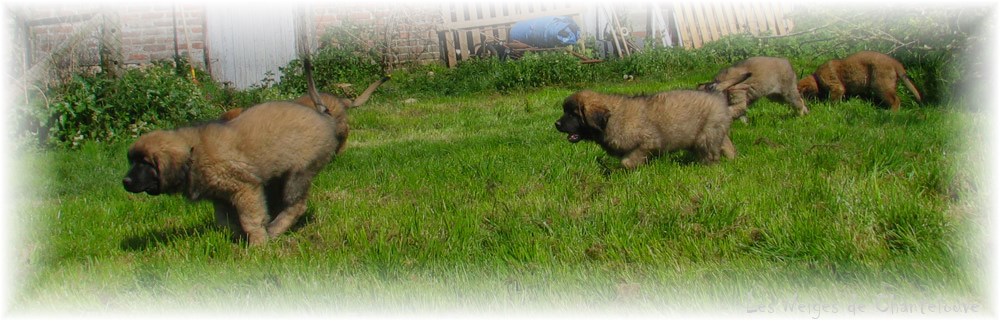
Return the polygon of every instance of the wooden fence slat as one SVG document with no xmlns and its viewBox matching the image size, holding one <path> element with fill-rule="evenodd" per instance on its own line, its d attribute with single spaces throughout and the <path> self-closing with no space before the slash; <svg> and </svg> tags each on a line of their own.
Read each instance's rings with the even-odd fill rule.
<svg viewBox="0 0 1000 321">
<path fill-rule="evenodd" d="M 744 3 L 741 6 L 741 12 L 743 12 L 746 19 L 745 20 L 746 32 L 752 34 L 756 34 L 760 31 L 757 23 L 757 19 L 753 9 L 753 5 Z"/>
<path fill-rule="evenodd" d="M 457 49 L 460 60 L 467 60 L 469 57 L 469 38 L 470 32 L 463 30 L 459 32 L 459 40 Z M 458 22 L 462 22 L 470 20 L 468 14 L 469 16 L 469 6 L 467 3 L 459 4 L 460 9 L 458 11 Z"/>
<path fill-rule="evenodd" d="M 691 41 L 693 48 L 699 48 L 703 45 L 699 30 L 699 25 L 700 21 L 696 15 L 693 6 L 689 5 L 687 8 L 686 13 L 690 24 L 689 28 L 691 35 Z"/>
<path fill-rule="evenodd" d="M 445 43 L 445 54 L 444 52 L 446 66 L 450 68 L 457 66 L 457 58 L 455 54 L 454 41 L 454 36 L 455 32 L 450 31 L 440 32 Z M 442 19 L 445 23 L 449 23 L 454 20 L 452 8 L 454 4 L 444 3 L 441 6 L 442 14 Z"/>
<path fill-rule="evenodd" d="M 723 27 L 724 25 L 724 34 L 729 35 L 738 33 L 738 29 L 734 28 L 733 17 L 733 12 L 728 8 L 727 3 L 723 2 L 716 2 L 717 16 L 720 20 Z"/>
<path fill-rule="evenodd" d="M 748 32 L 747 20 L 745 15 L 741 14 L 743 8 L 741 4 L 735 3 L 730 3 L 730 9 L 734 14 L 734 20 L 733 20 L 736 25 L 736 29 L 738 33 L 743 33 Z"/>
<path fill-rule="evenodd" d="M 715 23 L 716 29 L 718 33 L 718 38 L 729 34 L 728 27 L 726 24 L 726 21 L 724 17 L 724 13 L 720 6 L 720 4 L 714 1 L 712 1 L 707 3 L 709 9 L 708 9 L 711 13 L 711 18 Z"/>
<path fill-rule="evenodd" d="M 717 40 L 727 35 L 746 33 L 757 35 L 767 32 L 777 35 L 787 34 L 791 30 L 792 20 L 785 17 L 785 9 L 780 2 L 775 1 L 757 2 L 697 2 L 679 1 L 673 3 L 671 12 L 676 34 L 684 48 L 699 48 L 708 42 Z"/>
<path fill-rule="evenodd" d="M 757 25 L 757 32 L 753 34 L 758 35 L 762 34 L 768 30 L 767 23 L 767 19 L 762 7 L 761 7 L 760 3 L 753 3 L 754 15 L 756 19 Z"/>
<path fill-rule="evenodd" d="M 783 35 L 788 33 L 789 29 L 786 23 L 786 19 L 784 17 L 784 13 L 780 3 L 776 2 L 770 2 L 772 9 L 772 11 L 775 17 L 776 27 L 775 35 Z"/>
<path fill-rule="evenodd" d="M 565 9 L 556 9 L 549 11 L 533 13 L 517 13 L 505 16 L 494 18 L 489 18 L 478 21 L 473 20 L 469 21 L 465 20 L 445 23 L 440 27 L 443 29 L 464 29 L 485 26 L 493 26 L 511 24 L 523 20 L 552 15 L 553 16 L 560 16 L 579 15 L 581 11 L 577 8 L 569 8 Z"/>
<path fill-rule="evenodd" d="M 691 48 L 700 48 L 702 44 L 700 36 L 698 33 L 698 21 L 694 13 L 694 10 L 690 4 L 684 6 L 684 13 L 686 18 L 690 39 Z"/>
<path fill-rule="evenodd" d="M 709 22 L 709 28 L 711 32 L 711 40 L 714 41 L 719 39 L 724 34 L 721 27 L 719 18 L 717 20 L 716 12 L 713 7 L 714 7 L 714 2 L 705 2 L 703 4 L 707 21 Z"/>
<path fill-rule="evenodd" d="M 484 35 L 486 30 L 482 27 L 471 30 L 470 32 L 472 40 L 468 48 L 471 56 L 475 54 L 474 50 L 483 42 Z M 482 7 L 483 3 L 481 2 L 477 2 L 472 4 L 472 8 L 470 8 L 470 18 L 477 21 L 483 19 Z"/>
<path fill-rule="evenodd" d="M 764 16 L 765 16 L 765 20 L 767 24 L 767 28 L 764 32 L 769 31 L 773 34 L 777 34 L 776 19 L 772 11 L 769 3 L 760 3 L 759 5 Z"/>
<path fill-rule="evenodd" d="M 683 10 L 683 5 L 680 3 L 674 3 L 672 9 L 673 19 L 674 19 L 680 44 L 686 48 L 690 48 L 689 44 L 690 40 L 685 31 L 686 30 L 687 22 L 683 15 L 682 8 Z"/>
<path fill-rule="evenodd" d="M 709 29 L 709 23 L 704 14 L 703 9 L 703 2 L 698 2 L 697 4 L 693 5 L 695 16 L 698 21 L 698 31 L 699 37 L 701 44 L 699 47 L 712 40 L 710 37 L 711 33 Z"/>
</svg>

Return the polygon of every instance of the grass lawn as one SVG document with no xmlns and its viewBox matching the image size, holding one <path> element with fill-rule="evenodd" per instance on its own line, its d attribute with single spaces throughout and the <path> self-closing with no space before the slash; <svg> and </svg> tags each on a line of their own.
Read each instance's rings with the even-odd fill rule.
<svg viewBox="0 0 1000 321">
<path fill-rule="evenodd" d="M 210 203 L 190 203 L 177 196 L 132 195 L 122 189 L 127 144 L 88 144 L 77 150 L 59 150 L 21 156 L 13 164 L 25 179 L 18 187 L 16 221 L 23 226 L 16 248 L 16 280 L 12 314 L 81 314 L 117 312 L 226 313 L 291 312 L 308 314 L 511 313 L 606 313 L 651 314 L 685 312 L 734 315 L 784 313 L 798 316 L 847 315 L 849 305 L 867 305 L 869 315 L 919 313 L 895 308 L 941 304 L 986 312 L 984 254 L 986 170 L 982 116 L 947 106 L 919 106 L 907 101 L 900 112 L 892 113 L 859 99 L 840 103 L 808 102 L 812 113 L 799 119 L 787 106 L 763 100 L 750 107 L 748 124 L 734 123 L 731 135 L 740 156 L 710 167 L 688 162 L 684 154 L 664 157 L 634 171 L 624 171 L 594 143 L 571 144 L 554 127 L 562 101 L 573 89 L 551 88 L 524 93 L 426 99 L 411 103 L 378 101 L 350 112 L 352 128 L 348 148 L 315 179 L 306 220 L 298 228 L 257 249 L 231 242 L 223 229 L 215 227 Z M 635 93 L 693 86 L 687 83 L 640 82 L 596 86 L 602 92 Z"/>
</svg>

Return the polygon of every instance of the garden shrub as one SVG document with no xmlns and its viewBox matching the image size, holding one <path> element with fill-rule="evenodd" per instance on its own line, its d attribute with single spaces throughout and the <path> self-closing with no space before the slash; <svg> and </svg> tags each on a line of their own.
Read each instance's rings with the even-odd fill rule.
<svg viewBox="0 0 1000 321">
<path fill-rule="evenodd" d="M 158 62 L 146 67 L 126 70 L 119 78 L 112 78 L 105 74 L 90 76 L 77 75 L 69 82 L 54 90 L 49 101 L 36 101 L 28 115 L 19 115 L 23 118 L 32 118 L 28 126 L 38 128 L 39 141 L 58 146 L 75 146 L 86 140 L 111 142 L 124 137 L 133 137 L 156 128 L 172 127 L 192 121 L 216 116 L 220 110 L 212 106 L 203 94 L 200 87 L 183 75 L 178 75 L 171 63 Z"/>
</svg>

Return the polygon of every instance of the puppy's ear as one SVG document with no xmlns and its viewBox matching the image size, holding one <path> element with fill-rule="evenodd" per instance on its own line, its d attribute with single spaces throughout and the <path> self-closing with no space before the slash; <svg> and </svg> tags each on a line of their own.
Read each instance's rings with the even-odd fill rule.
<svg viewBox="0 0 1000 321">
<path fill-rule="evenodd" d="M 608 114 L 608 110 L 603 106 L 595 104 L 590 104 L 585 106 L 581 103 L 581 113 L 583 116 L 585 123 L 594 129 L 603 131 L 607 125 L 609 115 Z"/>
<path fill-rule="evenodd" d="M 191 157 L 191 150 L 194 148 L 167 148 L 150 155 L 156 167 L 161 188 L 167 191 L 172 191 L 173 187 L 183 186 L 188 175 Z"/>
</svg>

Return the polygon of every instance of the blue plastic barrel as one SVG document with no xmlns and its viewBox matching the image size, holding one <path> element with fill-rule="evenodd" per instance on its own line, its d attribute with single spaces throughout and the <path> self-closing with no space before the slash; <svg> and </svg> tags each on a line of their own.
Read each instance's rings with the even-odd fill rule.
<svg viewBox="0 0 1000 321">
<path fill-rule="evenodd" d="M 579 28 L 571 18 L 564 16 L 547 16 L 523 21 L 515 23 L 511 28 L 509 34 L 511 40 L 519 41 L 534 47 L 545 48 L 549 48 L 576 44 L 579 37 Z"/>
</svg>

